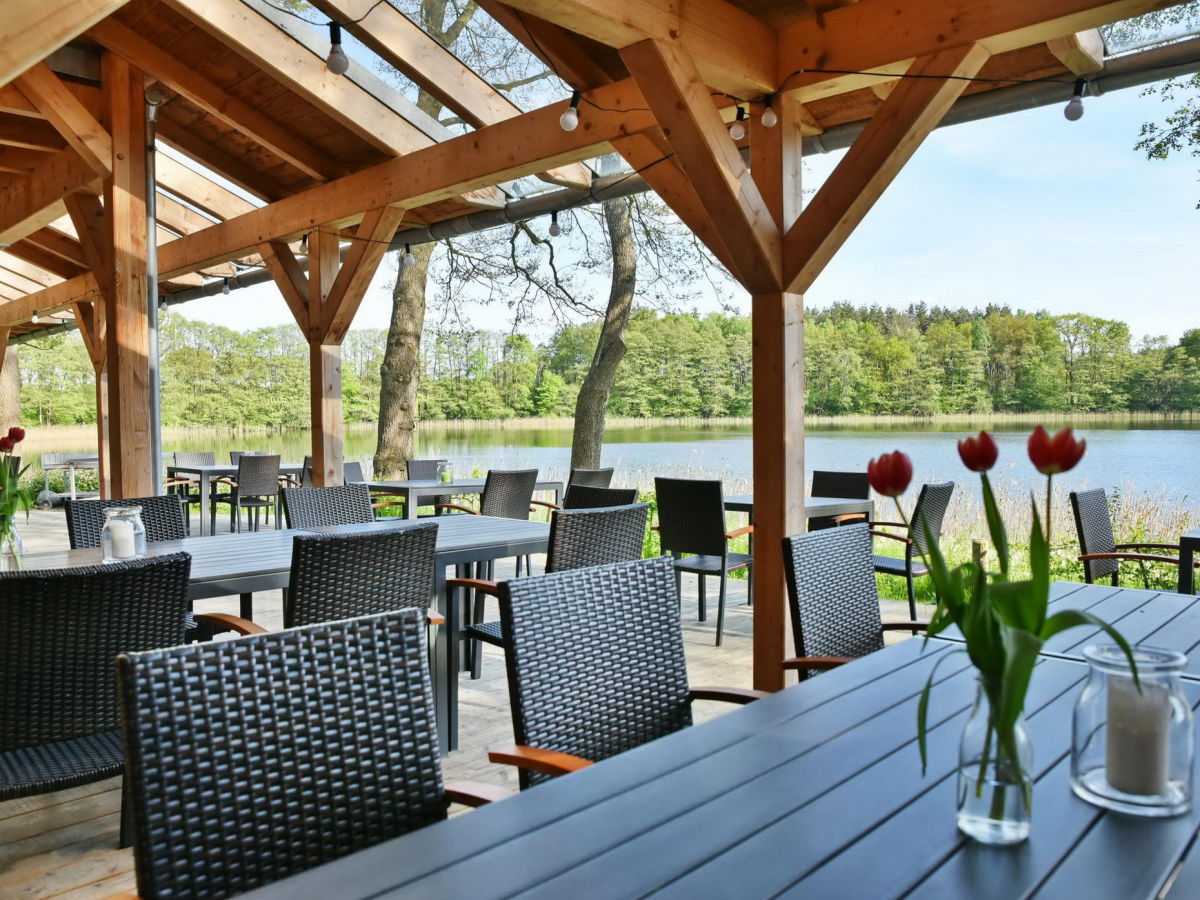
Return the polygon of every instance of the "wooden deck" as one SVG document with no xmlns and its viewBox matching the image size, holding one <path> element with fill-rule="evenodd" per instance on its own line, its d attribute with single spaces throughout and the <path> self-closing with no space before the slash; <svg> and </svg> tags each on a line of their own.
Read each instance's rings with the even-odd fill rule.
<svg viewBox="0 0 1200 900">
<path fill-rule="evenodd" d="M 0 803 L 0 899 L 13 900 L 60 897 L 75 900 L 107 897 L 120 891 L 132 891 L 135 885 L 131 850 L 117 850 L 121 794 L 119 777 L 73 789 Z M 461 682 L 461 747 L 443 761 L 446 780 L 467 779 L 517 787 L 514 772 L 487 762 L 487 748 L 512 741 L 503 657 L 498 649 L 485 646 L 482 679 L 473 682 L 465 673 Z M 745 605 L 745 582 L 732 581 L 726 623 L 725 647 L 714 647 L 715 600 L 710 599 L 709 622 L 697 623 L 694 580 L 685 578 L 683 617 L 686 652 L 692 683 L 751 687 L 751 609 Z M 61 511 L 37 513 L 22 531 L 27 550 L 50 549 L 67 545 Z M 281 628 L 281 599 L 278 591 L 255 595 L 256 619 L 269 628 Z M 197 603 L 199 611 L 237 612 L 237 597 Z M 697 703 L 696 714 L 698 721 L 721 714 L 728 707 L 715 703 Z M 899 619 L 908 618 L 898 606 L 895 610 L 885 609 L 885 615 Z M 543 562 L 535 559 L 535 572 Z M 502 578 L 507 567 L 498 566 Z"/>
</svg>

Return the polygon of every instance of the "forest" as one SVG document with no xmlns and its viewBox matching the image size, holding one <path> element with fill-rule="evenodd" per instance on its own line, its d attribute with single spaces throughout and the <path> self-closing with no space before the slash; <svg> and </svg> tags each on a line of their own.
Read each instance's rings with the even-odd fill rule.
<svg viewBox="0 0 1200 900">
<path fill-rule="evenodd" d="M 1187 331 L 1177 345 L 1161 337 L 1134 341 L 1125 323 L 1078 314 L 1054 316 L 995 306 L 974 310 L 915 305 L 903 311 L 840 303 L 806 315 L 807 410 L 814 415 L 914 415 L 1039 411 L 1074 412 L 1195 410 L 1200 407 L 1200 328 Z M 169 426 L 305 426 L 308 420 L 307 344 L 293 325 L 241 332 L 164 313 L 161 334 L 163 423 Z M 540 346 L 521 333 L 471 332 L 427 333 L 422 340 L 418 414 L 421 419 L 480 419 L 571 415 L 597 341 L 599 322 L 563 326 Z M 654 418 L 747 416 L 751 413 L 751 325 L 747 317 L 724 314 L 669 313 L 640 308 L 633 313 L 625 340 L 627 347 L 608 405 L 610 415 Z M 95 418 L 92 368 L 76 332 L 23 345 L 20 352 L 21 395 L 24 420 L 30 425 L 90 423 Z M 343 351 L 344 416 L 349 423 L 377 419 L 385 330 L 351 330 Z"/>
</svg>

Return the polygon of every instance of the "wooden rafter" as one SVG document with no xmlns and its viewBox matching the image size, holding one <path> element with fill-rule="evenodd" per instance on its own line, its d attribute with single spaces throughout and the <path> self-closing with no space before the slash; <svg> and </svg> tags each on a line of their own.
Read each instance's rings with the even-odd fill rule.
<svg viewBox="0 0 1200 900">
<path fill-rule="evenodd" d="M 301 331 L 307 335 L 309 328 L 307 289 L 307 277 L 291 249 L 284 241 L 269 241 L 262 244 L 259 249 L 263 262 L 272 276 Z"/>
<path fill-rule="evenodd" d="M 189 159 L 201 164 L 208 170 L 219 173 L 226 179 L 251 195 L 266 202 L 280 199 L 292 192 L 279 185 L 269 173 L 264 173 L 243 158 L 230 153 L 165 115 L 158 121 L 157 136 L 160 142 L 168 145 L 181 152 Z"/>
<path fill-rule="evenodd" d="M 67 142 L 100 177 L 106 177 L 111 173 L 112 157 L 112 141 L 106 130 L 45 63 L 39 63 L 17 78 L 16 85 L 31 101 L 42 116 L 54 126 Z"/>
<path fill-rule="evenodd" d="M 53 126 L 39 118 L 32 118 L 25 116 L 16 116 L 0 115 L 0 145 L 46 152 L 55 152 L 64 148 L 65 140 Z"/>
<path fill-rule="evenodd" d="M 909 72 L 922 77 L 902 79 L 785 236 L 784 253 L 787 289 L 803 294 L 903 166 L 964 90 L 967 82 L 957 78 L 974 76 L 990 56 L 982 45 L 968 45 L 947 50 L 915 61 Z"/>
<path fill-rule="evenodd" d="M 92 26 L 124 5 L 127 0 L 5 0 L 3 6 L 4 40 L 0 42 L 0 85 L 4 85 Z"/>
<path fill-rule="evenodd" d="M 99 197 L 93 195 L 75 194 L 66 198 L 66 207 L 79 239 L 79 245 L 88 269 L 95 274 L 102 291 L 107 291 L 108 283 L 106 274 L 110 268 L 112 256 L 112 228 L 106 221 L 105 212 Z"/>
<path fill-rule="evenodd" d="M 478 0 L 478 4 L 561 78 L 577 90 L 588 90 L 628 77 L 623 65 L 606 45 L 597 44 L 560 26 L 532 14 L 515 9 L 499 0 Z M 614 56 L 611 62 L 596 50 L 607 51 L 607 56 Z"/>
<path fill-rule="evenodd" d="M 1052 54 L 1075 75 L 1082 76 L 1096 73 L 1104 69 L 1105 51 L 1103 38 L 1097 28 L 1047 40 L 1046 45 Z"/>
<path fill-rule="evenodd" d="M 367 213 L 359 225 L 356 234 L 325 299 L 321 333 L 322 342 L 339 344 L 343 341 L 371 281 L 389 246 L 390 242 L 405 214 L 405 210 L 393 207 L 381 207 Z"/>
<path fill-rule="evenodd" d="M 96 191 L 100 186 L 96 172 L 73 148 L 67 148 L 50 156 L 26 177 L 0 192 L 0 244 L 12 244 L 62 216 L 64 212 L 62 205 L 63 198 L 72 193 L 83 190 Z"/>
<path fill-rule="evenodd" d="M 255 209 L 250 202 L 174 158 L 158 151 L 155 162 L 156 182 L 159 186 L 184 199 L 197 208 L 219 219 L 230 219 Z"/>
</svg>

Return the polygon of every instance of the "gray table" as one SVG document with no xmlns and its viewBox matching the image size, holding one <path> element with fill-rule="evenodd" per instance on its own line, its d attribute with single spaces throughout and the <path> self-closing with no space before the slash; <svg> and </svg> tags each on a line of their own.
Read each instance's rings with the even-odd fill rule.
<svg viewBox="0 0 1200 900">
<path fill-rule="evenodd" d="M 482 494 L 486 479 L 479 479 L 458 479 L 448 482 L 427 480 L 368 481 L 367 485 L 373 491 L 395 495 L 404 498 L 404 517 L 414 520 L 417 516 L 417 508 L 423 500 L 428 501 L 435 497 L 457 495 Z M 560 504 L 564 486 L 561 481 L 539 480 L 535 486 L 535 491 L 553 491 L 555 504 Z"/>
<path fill-rule="evenodd" d="M 812 497 L 805 497 L 805 518 L 827 517 L 865 512 L 870 520 L 874 518 L 874 504 L 871 500 L 844 498 Z M 731 495 L 725 498 L 725 508 L 730 511 L 747 513 L 752 524 L 754 519 L 753 512 L 753 494 Z"/>
<path fill-rule="evenodd" d="M 1182 535 L 1180 542 L 1179 593 L 1191 595 L 1195 593 L 1195 571 L 1194 567 L 1197 555 L 1200 554 L 1200 531 L 1195 531 Z"/>
<path fill-rule="evenodd" d="M 235 478 L 238 472 L 238 465 L 207 465 L 181 466 L 169 465 L 166 470 L 168 479 L 180 474 L 194 476 L 198 479 L 200 495 L 203 499 L 200 520 L 200 534 L 204 535 L 209 502 L 211 481 L 216 478 L 225 477 Z M 281 475 L 301 476 L 303 466 L 299 463 L 281 463 L 279 469 Z M 277 528 L 281 525 L 280 518 L 277 514 Z"/>
<path fill-rule="evenodd" d="M 461 610 L 445 596 L 446 568 L 546 551 L 549 533 L 549 523 L 480 516 L 459 515 L 438 517 L 437 558 L 435 596 L 438 610 L 446 616 L 446 625 L 438 630 L 434 645 L 435 698 L 438 710 L 439 734 L 444 751 L 457 748 L 458 718 L 458 678 Z M 193 556 L 189 594 L 193 600 L 287 588 L 290 576 L 293 536 L 308 532 L 331 533 L 402 528 L 413 524 L 400 519 L 369 524 L 296 530 L 263 531 L 189 538 L 148 544 L 147 555 L 154 556 L 184 551 Z M 47 569 L 96 565 L 103 556 L 98 548 L 30 553 L 25 556 L 27 569 Z"/>
<path fill-rule="evenodd" d="M 1200 808 L 1180 818 L 1158 821 L 1114 815 L 1078 800 L 1068 788 L 1072 708 L 1089 670 L 1077 662 L 1046 657 L 1037 665 L 1027 701 L 1036 775 L 1032 838 L 1016 848 L 987 848 L 968 843 L 954 825 L 958 742 L 975 694 L 975 677 L 964 656 L 946 659 L 930 703 L 929 772 L 922 777 L 915 741 L 915 698 L 934 664 L 952 648 L 950 642 L 909 640 L 720 717 L 513 797 L 310 870 L 246 896 L 268 898 L 430 898 L 434 897 L 625 898 L 651 894 L 672 898 L 972 898 L 1076 898 L 1124 900 L 1155 897 L 1184 856 L 1200 825 Z M 1193 705 L 1200 701 L 1200 685 L 1186 686 Z"/>
</svg>

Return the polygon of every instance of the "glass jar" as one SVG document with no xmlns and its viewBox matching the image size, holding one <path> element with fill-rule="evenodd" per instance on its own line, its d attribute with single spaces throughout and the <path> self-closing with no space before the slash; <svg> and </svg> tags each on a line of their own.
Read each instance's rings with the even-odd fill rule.
<svg viewBox="0 0 1200 900">
<path fill-rule="evenodd" d="M 980 681 L 974 705 L 961 737 L 958 777 L 957 825 L 961 832 L 982 843 L 992 845 L 1006 845 L 1019 843 L 1027 839 L 1031 831 L 1032 779 L 1033 750 L 1023 713 L 1018 717 L 1010 735 L 1001 735 L 993 728 L 989 696 Z"/>
<path fill-rule="evenodd" d="M 12 523 L 0 518 L 0 571 L 18 571 L 23 569 L 23 543 L 21 538 Z"/>
<path fill-rule="evenodd" d="M 1084 654 L 1090 665 L 1089 677 L 1074 708 L 1071 781 L 1073 791 L 1082 799 L 1102 807 L 1134 815 L 1164 817 L 1179 815 L 1190 810 L 1193 787 L 1194 731 L 1192 710 L 1181 690 L 1180 676 L 1187 657 L 1176 651 L 1139 647 L 1132 648 L 1141 689 L 1135 684 L 1126 654 L 1116 645 L 1086 647 Z"/>
<path fill-rule="evenodd" d="M 440 482 L 445 483 L 449 483 L 453 481 L 453 471 L 451 466 L 448 461 L 443 460 L 438 462 L 438 477 Z"/>
<path fill-rule="evenodd" d="M 105 512 L 107 516 L 100 535 L 103 560 L 106 563 L 142 557 L 146 552 L 146 532 L 141 517 L 141 506 L 108 508 Z"/>
</svg>

